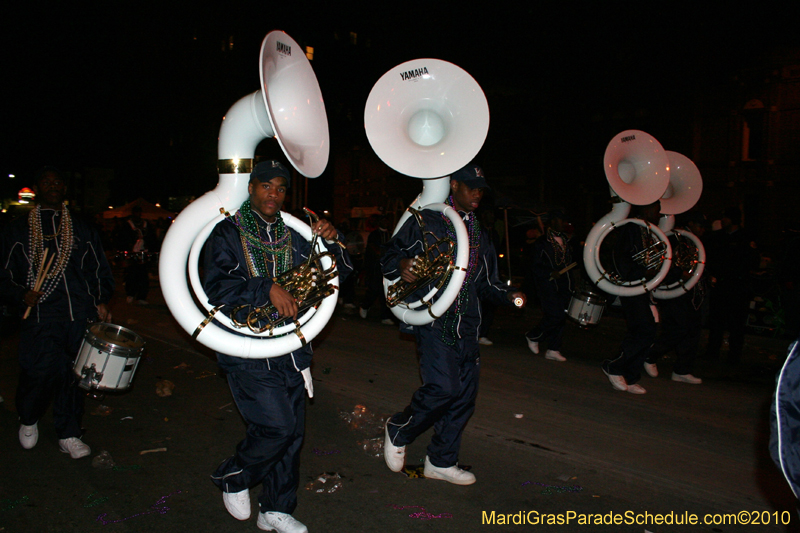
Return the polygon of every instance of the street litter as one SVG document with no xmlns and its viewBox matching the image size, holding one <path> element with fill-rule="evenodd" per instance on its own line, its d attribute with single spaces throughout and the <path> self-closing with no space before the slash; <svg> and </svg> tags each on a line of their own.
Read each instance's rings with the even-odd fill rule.
<svg viewBox="0 0 800 533">
<path fill-rule="evenodd" d="M 410 478 L 418 478 L 423 479 L 425 478 L 424 473 L 424 465 L 419 465 L 421 466 L 411 467 L 405 466 L 401 472 Z"/>
<path fill-rule="evenodd" d="M 313 448 L 312 451 L 315 455 L 320 456 L 322 456 L 336 454 L 340 453 L 340 450 L 324 451 L 317 448 Z"/>
<path fill-rule="evenodd" d="M 161 452 L 166 452 L 168 448 L 164 447 L 160 447 L 162 448 L 157 448 L 146 450 L 140 451 L 138 455 L 142 455 L 150 453 Z"/>
<path fill-rule="evenodd" d="M 120 419 L 121 421 L 124 420 L 131 420 L 134 418 L 131 416 L 128 416 L 124 417 Z"/>
<path fill-rule="evenodd" d="M 317 477 L 314 481 L 309 482 L 305 487 L 305 489 L 317 493 L 332 493 L 342 488 L 343 487 L 342 478 L 338 473 L 330 472 L 326 472 Z"/>
<path fill-rule="evenodd" d="M 436 515 L 429 513 L 424 507 L 420 506 L 401 506 L 393 504 L 389 504 L 388 507 L 398 510 L 419 509 L 419 511 L 414 513 L 408 514 L 409 518 L 421 519 L 422 520 L 427 520 L 439 518 L 452 518 L 452 513 L 443 513 Z"/>
<path fill-rule="evenodd" d="M 112 469 L 115 465 L 113 459 L 108 451 L 102 450 L 97 456 L 93 458 L 92 462 L 92 466 L 96 468 L 105 469 Z"/>
<path fill-rule="evenodd" d="M 382 434 L 387 417 L 378 417 L 365 406 L 359 404 L 354 407 L 353 411 L 349 412 L 345 411 L 340 411 L 340 416 L 347 424 L 351 430 L 361 430 L 371 435 L 377 435 Z"/>
<path fill-rule="evenodd" d="M 108 406 L 103 405 L 99 405 L 90 413 L 93 415 L 103 416 L 107 416 L 113 412 L 113 408 Z"/>
<path fill-rule="evenodd" d="M 102 497 L 91 501 L 83 506 L 85 508 L 89 508 L 100 504 L 105 502 L 110 498 L 106 497 Z M 87 497 L 87 499 L 91 499 L 93 495 L 98 493 L 94 492 Z"/>
<path fill-rule="evenodd" d="M 197 379 L 201 379 L 214 376 L 217 374 L 215 372 L 207 371 L 202 371 L 199 375 L 194 378 Z"/>
<path fill-rule="evenodd" d="M 182 362 L 182 363 L 172 368 L 175 369 L 181 369 L 190 368 L 190 365 L 184 362 Z"/>
<path fill-rule="evenodd" d="M 523 414 L 519 413 L 514 414 L 515 418 L 519 419 L 523 418 Z"/>
<path fill-rule="evenodd" d="M 234 402 L 230 402 L 224 405 L 219 407 L 218 409 L 221 410 L 227 407 L 232 405 L 233 403 Z"/>
<path fill-rule="evenodd" d="M 121 466 L 117 465 L 113 467 L 114 472 L 115 471 L 127 471 L 138 470 L 142 467 L 139 465 Z"/>
<path fill-rule="evenodd" d="M 6 499 L 0 500 L 0 512 L 10 510 L 20 505 L 25 503 L 29 500 L 29 496 L 24 496 L 18 500 Z"/>
<path fill-rule="evenodd" d="M 165 514 L 171 509 L 165 505 L 159 507 L 159 505 L 164 503 L 165 500 L 174 494 L 182 493 L 179 491 L 175 491 L 177 492 L 162 497 L 154 504 L 150 508 L 151 510 L 136 514 L 129 517 L 117 520 L 109 521 L 106 520 L 107 513 L 103 513 L 96 518 L 96 521 L 101 523 L 102 525 L 106 525 L 114 523 L 119 523 L 137 517 L 155 513 Z"/>
<path fill-rule="evenodd" d="M 172 395 L 172 392 L 175 386 L 171 381 L 167 380 L 161 380 L 156 383 L 156 394 L 160 397 L 167 397 Z"/>
<path fill-rule="evenodd" d="M 564 493 L 565 492 L 570 493 L 574 493 L 581 492 L 583 489 L 580 485 L 566 486 L 549 485 L 538 482 L 525 481 L 527 482 L 522 483 L 522 487 L 530 484 L 533 485 L 537 485 L 546 488 L 540 492 L 543 494 Z"/>
<path fill-rule="evenodd" d="M 358 446 L 363 450 L 369 455 L 373 457 L 382 457 L 383 453 L 384 441 L 384 437 L 376 437 L 374 438 L 361 440 L 357 442 Z"/>
</svg>

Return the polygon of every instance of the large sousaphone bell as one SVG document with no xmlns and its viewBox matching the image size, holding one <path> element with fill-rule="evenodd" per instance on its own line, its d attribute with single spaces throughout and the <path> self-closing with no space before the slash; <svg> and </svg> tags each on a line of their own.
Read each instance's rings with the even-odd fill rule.
<svg viewBox="0 0 800 533">
<path fill-rule="evenodd" d="M 442 315 L 454 301 L 465 279 L 469 248 L 466 226 L 453 208 L 443 203 L 447 198 L 450 190 L 449 175 L 468 164 L 480 150 L 488 132 L 489 112 L 485 95 L 476 81 L 460 67 L 439 59 L 416 59 L 396 66 L 381 77 L 371 91 L 365 109 L 365 129 L 373 150 L 388 166 L 402 174 L 423 179 L 423 191 L 410 206 L 416 209 L 428 209 L 440 212 L 452 222 L 456 232 L 456 255 L 447 285 L 442 290 L 432 289 L 423 299 L 413 302 L 404 302 L 390 308 L 397 318 L 410 325 L 423 325 Z M 411 214 L 407 211 L 401 217 L 395 229 L 395 234 Z M 385 290 L 400 280 L 384 279 Z"/>
<path fill-rule="evenodd" d="M 319 176 L 326 167 L 329 154 L 329 134 L 324 104 L 316 77 L 301 47 L 283 31 L 273 31 L 266 36 L 262 44 L 260 58 L 261 89 L 239 100 L 226 113 L 220 129 L 218 145 L 219 182 L 216 188 L 195 201 L 182 211 L 165 236 L 159 263 L 159 274 L 166 303 L 181 327 L 204 345 L 216 351 L 246 358 L 266 358 L 285 354 L 298 349 L 319 333 L 330 319 L 336 304 L 335 292 L 293 323 L 259 333 L 240 329 L 224 314 L 212 308 L 202 287 L 197 268 L 201 249 L 216 224 L 223 219 L 225 211 L 235 211 L 248 197 L 248 183 L 253 166 L 256 147 L 264 138 L 276 138 L 289 161 L 301 175 L 311 178 Z M 310 241 L 314 238 L 310 227 L 287 213 L 281 213 L 285 223 Z M 322 259 L 323 266 L 328 269 L 333 261 L 327 256 Z M 329 282 L 338 287 L 338 276 Z M 324 244 L 318 242 L 321 252 L 325 251 Z M 213 317 L 225 327 L 212 322 Z M 195 298 L 204 310 L 196 307 Z"/>
<path fill-rule="evenodd" d="M 628 297 L 640 295 L 657 288 L 667 275 L 672 262 L 672 250 L 668 239 L 664 232 L 655 225 L 635 218 L 627 218 L 632 205 L 648 205 L 660 199 L 668 187 L 670 178 L 670 161 L 661 144 L 649 134 L 636 130 L 626 130 L 616 135 L 608 145 L 604 158 L 604 170 L 615 202 L 612 211 L 599 220 L 589 232 L 584 247 L 584 264 L 590 281 L 609 294 Z M 614 229 L 628 223 L 634 223 L 648 229 L 656 239 L 654 254 L 660 258 L 658 272 L 651 280 L 621 281 L 614 273 L 605 269 L 600 261 L 600 246 L 607 235 Z"/>
</svg>

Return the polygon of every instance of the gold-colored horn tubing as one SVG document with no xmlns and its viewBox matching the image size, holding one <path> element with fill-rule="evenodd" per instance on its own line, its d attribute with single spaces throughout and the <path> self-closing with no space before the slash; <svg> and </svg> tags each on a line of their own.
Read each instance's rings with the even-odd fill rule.
<svg viewBox="0 0 800 533">
<path fill-rule="evenodd" d="M 223 174 L 251 173 L 256 160 L 247 158 L 248 159 L 224 159 L 218 160 L 217 165 L 218 173 Z"/>
<path fill-rule="evenodd" d="M 436 316 L 432 311 L 432 305 L 430 301 L 426 302 L 425 301 L 429 315 L 435 320 L 439 319 L 439 318 L 444 315 Z"/>
<path fill-rule="evenodd" d="M 295 332 L 293 332 L 297 335 L 301 342 L 301 346 L 306 346 L 307 342 L 305 338 L 300 329 L 300 325 L 299 322 L 295 321 L 296 327 L 297 325 Z"/>
<path fill-rule="evenodd" d="M 198 336 L 205 326 L 213 320 L 214 315 L 225 305 L 223 304 L 215 307 L 209 312 L 207 317 L 200 323 L 192 334 L 192 338 L 196 340 Z"/>
</svg>

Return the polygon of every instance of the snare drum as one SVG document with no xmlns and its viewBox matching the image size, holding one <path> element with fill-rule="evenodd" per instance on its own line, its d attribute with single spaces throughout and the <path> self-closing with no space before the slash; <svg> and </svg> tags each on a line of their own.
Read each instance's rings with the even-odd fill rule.
<svg viewBox="0 0 800 533">
<path fill-rule="evenodd" d="M 590 291 L 582 291 L 573 293 L 568 310 L 568 316 L 577 323 L 580 327 L 585 328 L 596 325 L 601 318 L 606 302 L 603 297 Z"/>
<path fill-rule="evenodd" d="M 86 331 L 82 345 L 72 370 L 80 379 L 79 386 L 87 390 L 95 389 L 104 390 L 124 390 L 130 387 L 145 344 L 143 338 L 127 328 L 107 323 L 94 323 Z"/>
</svg>

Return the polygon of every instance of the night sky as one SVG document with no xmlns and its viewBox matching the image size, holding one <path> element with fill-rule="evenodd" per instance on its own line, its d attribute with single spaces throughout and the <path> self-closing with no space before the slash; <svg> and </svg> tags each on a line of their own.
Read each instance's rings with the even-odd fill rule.
<svg viewBox="0 0 800 533">
<path fill-rule="evenodd" d="M 45 163 L 73 170 L 94 167 L 114 169 L 112 202 L 120 203 L 142 196 L 156 202 L 171 195 L 203 193 L 216 185 L 216 139 L 223 114 L 236 100 L 258 89 L 258 55 L 262 38 L 273 29 L 283 29 L 300 44 L 315 46 L 314 66 L 325 99 L 334 151 L 366 143 L 363 127 L 363 107 L 373 83 L 393 65 L 423 56 L 449 60 L 467 70 L 486 91 L 491 113 L 490 132 L 479 159 L 493 174 L 547 176 L 562 179 L 602 179 L 601 161 L 606 142 L 622 129 L 645 129 L 671 150 L 689 152 L 693 95 L 729 81 L 738 70 L 757 64 L 775 47 L 798 44 L 788 25 L 793 17 L 759 3 L 757 12 L 722 13 L 710 8 L 645 7 L 644 3 L 604 4 L 587 10 L 576 2 L 550 6 L 503 7 L 496 1 L 474 10 L 461 3 L 327 3 L 327 7 L 232 1 L 210 5 L 165 2 L 147 9 L 146 2 L 105 2 L 96 8 L 3 6 L 4 138 L 0 160 L 3 179 L 12 172 L 24 179 Z M 358 33 L 358 47 L 347 46 L 349 32 Z M 222 53 L 222 44 L 233 35 L 234 49 Z"/>
</svg>

